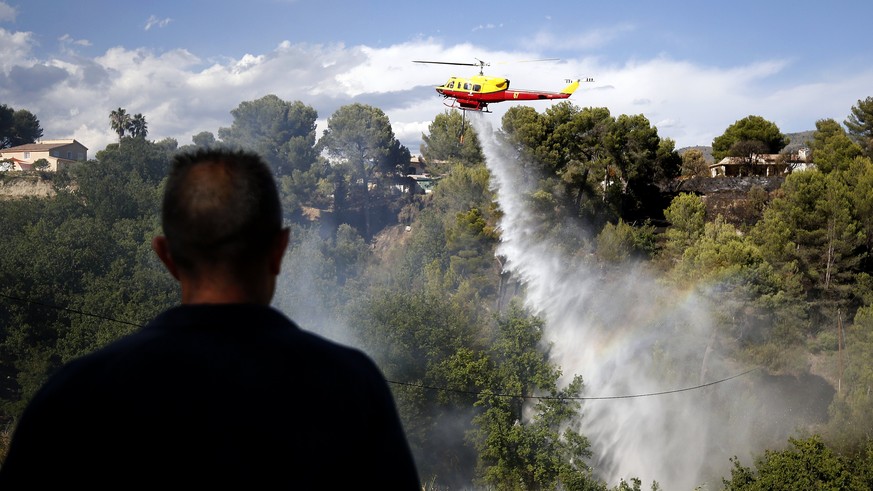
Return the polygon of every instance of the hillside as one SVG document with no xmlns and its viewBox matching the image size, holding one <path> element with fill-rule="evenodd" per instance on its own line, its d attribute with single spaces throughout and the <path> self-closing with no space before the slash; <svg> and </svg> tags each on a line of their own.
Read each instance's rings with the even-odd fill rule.
<svg viewBox="0 0 873 491">
<path fill-rule="evenodd" d="M 7 199 L 15 199 L 29 196 L 42 197 L 50 196 L 54 194 L 54 190 L 50 181 L 45 179 L 38 175 L 29 175 L 8 173 L 0 174 L 0 200 Z"/>
</svg>

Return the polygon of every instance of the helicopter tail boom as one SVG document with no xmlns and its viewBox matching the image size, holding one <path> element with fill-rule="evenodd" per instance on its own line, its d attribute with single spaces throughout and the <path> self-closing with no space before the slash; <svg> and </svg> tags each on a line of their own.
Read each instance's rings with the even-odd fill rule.
<svg viewBox="0 0 873 491">
<path fill-rule="evenodd" d="M 571 95 L 577 90 L 580 84 L 580 80 L 578 79 L 573 81 L 563 89 L 559 92 L 563 94 Z"/>
</svg>

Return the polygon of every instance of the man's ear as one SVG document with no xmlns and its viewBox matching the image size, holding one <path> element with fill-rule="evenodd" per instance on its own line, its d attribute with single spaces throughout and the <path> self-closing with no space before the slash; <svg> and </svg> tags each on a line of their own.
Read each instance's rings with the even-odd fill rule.
<svg viewBox="0 0 873 491">
<path fill-rule="evenodd" d="M 269 262 L 270 273 L 276 276 L 280 273 L 281 267 L 282 259 L 289 243 L 290 237 L 290 228 L 286 227 L 281 230 L 275 241 L 273 246 L 269 252 L 269 256 L 270 264 Z"/>
<path fill-rule="evenodd" d="M 152 241 L 152 247 L 154 251 L 170 273 L 176 280 L 179 280 L 178 268 L 172 258 L 170 251 L 168 242 L 165 236 L 155 236 Z"/>
</svg>

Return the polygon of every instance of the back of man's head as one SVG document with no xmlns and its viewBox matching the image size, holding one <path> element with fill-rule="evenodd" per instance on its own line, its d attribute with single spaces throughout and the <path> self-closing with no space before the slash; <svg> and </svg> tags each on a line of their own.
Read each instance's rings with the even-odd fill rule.
<svg viewBox="0 0 873 491">
<path fill-rule="evenodd" d="M 218 149 L 179 154 L 175 157 L 166 185 L 162 208 L 162 226 L 174 261 L 179 268 L 197 276 L 206 269 L 221 268 L 244 272 L 248 264 L 264 255 L 282 228 L 281 206 L 275 182 L 268 167 L 258 155 L 249 152 Z"/>
</svg>

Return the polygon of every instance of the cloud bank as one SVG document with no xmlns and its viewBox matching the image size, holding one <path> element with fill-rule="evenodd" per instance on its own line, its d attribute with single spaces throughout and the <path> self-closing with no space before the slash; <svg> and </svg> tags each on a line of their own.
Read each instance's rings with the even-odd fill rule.
<svg viewBox="0 0 873 491">
<path fill-rule="evenodd" d="M 303 43 L 282 41 L 269 51 L 247 53 L 237 57 L 207 58 L 181 47 L 163 50 L 117 46 L 91 57 L 78 52 L 90 46 L 89 41 L 64 34 L 58 38 L 64 48 L 49 57 L 35 57 L 35 33 L 0 29 L 0 101 L 16 109 L 27 109 L 39 117 L 46 138 L 75 138 L 91 149 L 91 155 L 117 139 L 107 120 L 111 110 L 122 106 L 130 113 L 143 113 L 149 122 L 149 139 L 176 138 L 180 144 L 190 143 L 192 135 L 231 125 L 230 111 L 242 102 L 273 94 L 290 101 L 298 100 L 318 110 L 320 131 L 335 109 L 355 101 L 379 106 L 389 117 L 398 138 L 414 154 L 419 152 L 421 136 L 435 116 L 447 109 L 433 89 L 452 75 L 473 75 L 475 67 L 414 64 L 417 59 L 472 62 L 477 58 L 490 62 L 485 74 L 509 77 L 514 88 L 559 90 L 566 79 L 592 77 L 596 81 L 585 85 L 569 100 L 577 106 L 608 107 L 612 114 L 642 114 L 658 127 L 660 136 L 674 139 L 678 146 L 707 145 L 735 121 L 754 113 L 774 122 L 786 133 L 814 129 L 816 120 L 827 118 L 843 121 L 858 100 L 869 96 L 873 81 L 873 69 L 784 81 L 784 72 L 793 66 L 791 60 L 775 58 L 726 67 L 710 66 L 664 55 L 615 63 L 595 57 L 567 57 L 543 63 L 513 63 L 542 57 L 535 51 L 483 50 L 481 46 L 425 38 L 384 46 Z M 578 37 L 582 42 L 598 44 L 635 28 L 628 23 Z M 492 105 L 491 119 L 496 128 L 510 103 Z M 166 26 L 172 19 L 151 16 L 144 29 Z M 0 2 L 0 20 L 13 20 L 15 10 Z M 543 112 L 551 103 L 535 101 L 528 104 Z"/>
</svg>

